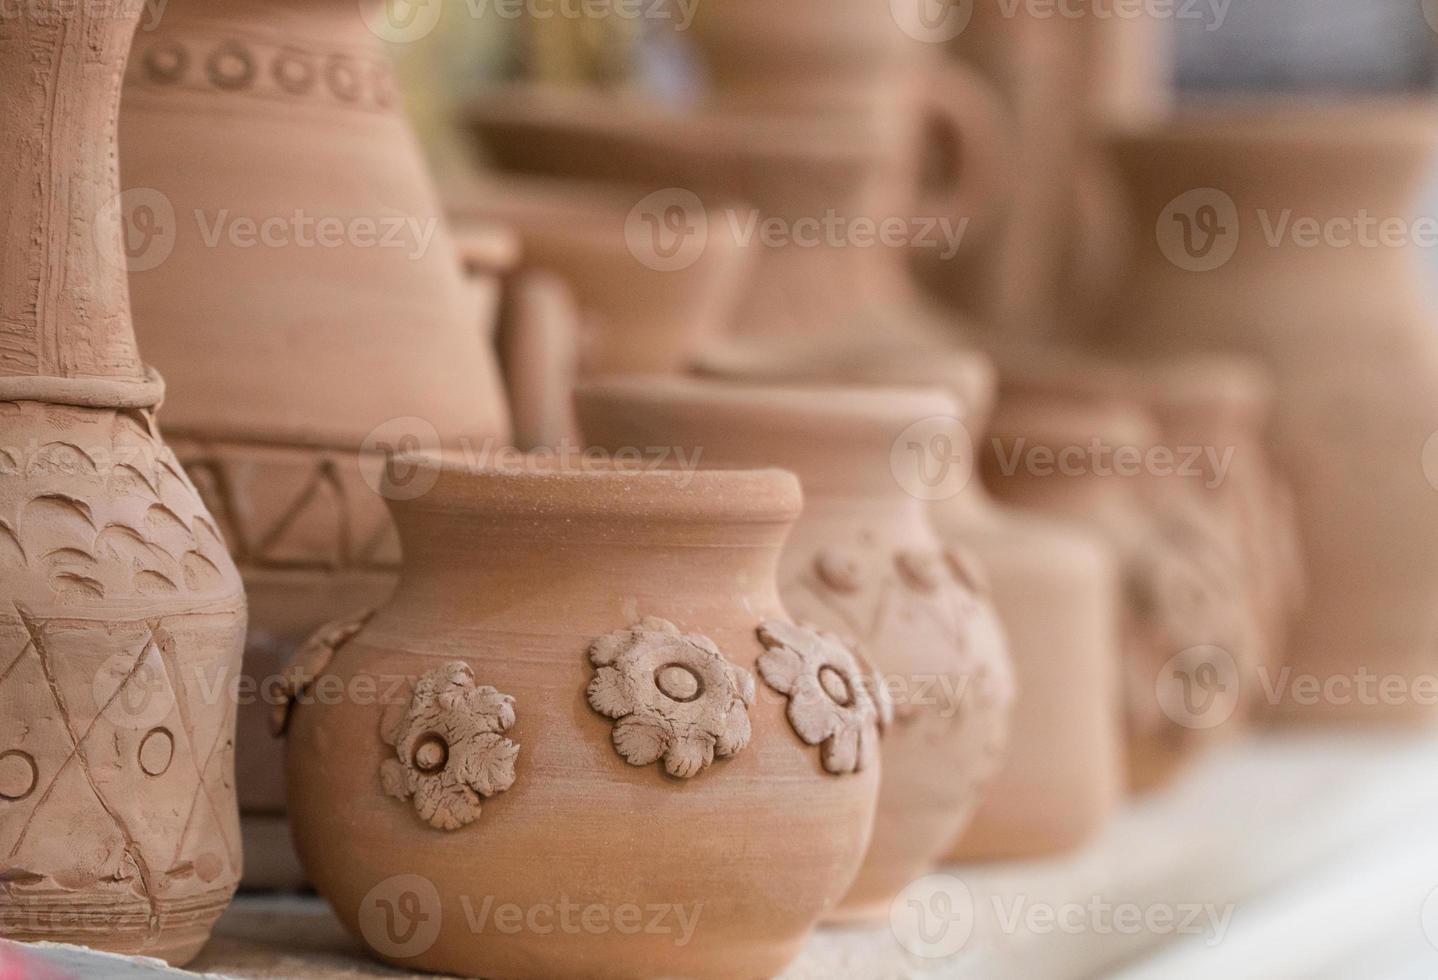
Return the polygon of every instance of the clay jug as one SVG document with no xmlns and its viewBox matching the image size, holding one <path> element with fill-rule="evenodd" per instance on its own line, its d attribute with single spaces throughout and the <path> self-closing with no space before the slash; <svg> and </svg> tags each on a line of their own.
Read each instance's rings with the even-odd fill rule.
<svg viewBox="0 0 1438 980">
<path fill-rule="evenodd" d="M 973 815 L 1002 756 L 1014 683 L 1003 633 L 990 603 L 977 592 L 977 571 L 966 552 L 942 547 L 919 496 L 908 493 L 891 463 L 892 448 L 912 423 L 954 416 L 956 409 L 941 392 L 922 389 L 751 386 L 699 380 L 615 379 L 581 386 L 575 401 L 585 439 L 612 452 L 626 446 L 667 445 L 689 447 L 704 466 L 768 466 L 783 461 L 804 482 L 805 510 L 786 545 L 779 569 L 780 594 L 791 615 L 839 635 L 874 663 L 893 696 L 894 716 L 883 743 L 884 775 L 873 841 L 858 879 L 832 919 L 849 922 L 886 919 L 893 897 L 941 858 Z"/>
<path fill-rule="evenodd" d="M 707 375 L 767 381 L 823 380 L 882 385 L 925 383 L 944 387 L 957 402 L 960 439 L 936 431 L 917 441 L 936 477 L 945 461 L 958 472 L 958 480 L 936 480 L 929 515 L 942 539 L 968 551 L 983 570 L 981 591 L 992 603 L 1008 637 L 1017 687 L 1006 757 L 970 825 L 964 830 L 951 856 L 960 861 L 1016 859 L 1054 853 L 1082 845 L 1105 826 L 1121 800 L 1124 782 L 1123 712 L 1119 686 L 1120 588 L 1117 559 L 1103 537 L 1077 523 L 1004 506 L 993 499 L 981 481 L 976 460 L 984 448 L 998 379 L 991 359 L 976 351 L 908 351 L 872 348 L 857 354 L 782 343 L 712 352 L 700 366 Z"/>
<path fill-rule="evenodd" d="M 318 624 L 355 606 L 381 601 L 392 587 L 398 564 L 398 544 L 375 488 L 384 448 L 480 443 L 509 435 L 500 386 L 433 190 L 392 81 L 389 57 L 371 28 L 380 0 L 312 0 L 283 4 L 260 0 L 174 0 L 153 30 L 140 31 L 126 80 L 121 125 L 136 326 L 144 347 L 170 381 L 167 409 L 177 453 L 204 493 L 244 574 L 253 610 L 245 673 L 258 688 Z M 253 885 L 295 884 L 295 866 L 282 840 L 284 797 L 275 747 L 263 734 L 265 706 L 252 700 L 241 712 L 240 794 L 252 847 Z"/>
<path fill-rule="evenodd" d="M 775 585 L 780 548 L 802 504 L 798 482 L 789 474 L 544 463 L 536 458 L 483 470 L 416 459 L 396 464 L 409 478 L 388 490 L 407 558 L 395 597 L 370 618 L 323 631 L 296 659 L 287 713 L 290 813 L 305 868 L 344 924 L 380 958 L 406 968 L 523 980 L 579 975 L 608 978 L 775 976 L 795 956 L 811 927 L 843 897 L 869 840 L 879 778 L 877 686 L 851 653 L 831 638 L 790 624 Z"/>
<path fill-rule="evenodd" d="M 1123 586 L 1122 679 L 1128 735 L 1129 782 L 1137 790 L 1162 787 L 1208 747 L 1235 734 L 1243 717 L 1239 710 L 1255 671 L 1260 639 L 1244 587 L 1241 560 L 1220 527 L 1171 484 L 1153 477 L 1147 463 L 1162 437 L 1156 421 L 1137 403 L 1051 388 L 1043 378 L 1027 381 L 1009 373 L 995 416 L 993 438 L 983 461 L 985 478 L 1000 500 L 1086 523 L 1106 538 L 1118 555 Z"/>
<path fill-rule="evenodd" d="M 240 578 L 201 499 L 160 437 L 154 415 L 165 391 L 159 376 L 141 363 L 131 323 L 119 218 L 115 123 L 124 67 L 141 6 L 101 10 L 98 5 L 33 3 L 7 14 L 0 39 L 0 236 L 5 243 L 0 269 L 0 431 L 0 664 L 0 935 L 7 939 L 76 943 L 183 964 L 197 954 L 236 888 L 242 860 L 234 790 L 234 688 L 245 632 L 245 601 Z"/>
<path fill-rule="evenodd" d="M 1167 127 L 1115 137 L 1112 148 L 1133 196 L 1134 264 L 1122 301 L 1105 320 L 1103 339 L 1146 352 L 1239 351 L 1257 358 L 1276 380 L 1275 414 L 1268 445 L 1275 464 L 1293 488 L 1309 595 L 1289 640 L 1286 662 L 1293 676 L 1271 695 L 1280 714 L 1306 719 L 1425 720 L 1432 717 L 1431 682 L 1438 617 L 1438 556 L 1426 543 L 1438 526 L 1431 434 L 1438 430 L 1438 344 L 1413 245 L 1427 232 L 1414 218 L 1418 191 L 1430 169 L 1437 132 L 1428 104 L 1380 103 L 1346 105 L 1214 106 L 1189 110 Z M 1313 698 L 1302 693 L 1309 684 L 1332 693 Z"/>
</svg>

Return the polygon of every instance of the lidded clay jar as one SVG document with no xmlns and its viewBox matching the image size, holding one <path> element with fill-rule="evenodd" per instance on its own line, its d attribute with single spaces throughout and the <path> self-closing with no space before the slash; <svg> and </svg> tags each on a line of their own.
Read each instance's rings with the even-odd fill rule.
<svg viewBox="0 0 1438 980">
<path fill-rule="evenodd" d="M 155 417 L 166 390 L 159 376 L 142 362 L 132 327 L 119 216 L 116 123 L 124 68 L 141 5 L 31 3 L 7 9 L 0 32 L 0 445 L 0 861 L 0 940 L 78 944 L 182 964 L 196 956 L 236 889 L 242 861 L 234 786 L 235 680 L 245 636 L 246 606 L 241 581 L 210 514 L 161 436 Z"/>
<path fill-rule="evenodd" d="M 295 840 L 309 876 L 348 928 L 382 959 L 407 968 L 509 978 L 757 977 L 780 974 L 816 922 L 835 907 L 854 877 L 870 835 L 879 778 L 877 687 L 860 663 L 833 639 L 790 624 L 775 585 L 781 547 L 802 503 L 798 481 L 781 471 L 722 472 L 528 464 L 486 472 L 411 458 L 396 463 L 414 479 L 388 485 L 406 560 L 395 597 L 370 618 L 323 632 L 301 652 L 289 684 L 288 779 Z M 543 931 L 471 924 L 480 911 L 514 908 L 554 927 Z M 669 909 L 656 929 L 619 928 L 619 909 Z M 585 909 L 602 910 L 612 927 L 591 930 L 578 923 Z"/>
<path fill-rule="evenodd" d="M 807 502 L 778 567 L 780 595 L 795 619 L 832 631 L 874 663 L 895 705 L 883 744 L 884 776 L 873 842 L 858 879 L 833 918 L 845 921 L 883 919 L 894 896 L 941 858 L 972 816 L 1003 754 L 1014 684 L 1004 635 L 992 608 L 977 590 L 978 572 L 963 550 L 945 549 L 929 522 L 903 447 L 906 428 L 929 419 L 955 426 L 956 406 L 943 393 L 925 389 L 755 386 L 685 379 L 615 379 L 583 385 L 575 398 L 580 424 L 588 442 L 615 452 L 625 446 L 681 446 L 703 466 L 727 467 L 784 465 L 801 477 Z"/>
</svg>

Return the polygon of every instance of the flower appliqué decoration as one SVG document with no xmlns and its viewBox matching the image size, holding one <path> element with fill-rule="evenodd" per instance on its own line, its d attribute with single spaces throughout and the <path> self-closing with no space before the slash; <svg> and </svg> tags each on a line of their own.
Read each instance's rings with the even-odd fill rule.
<svg viewBox="0 0 1438 980">
<path fill-rule="evenodd" d="M 676 778 L 691 779 L 712 764 L 715 757 L 731 757 L 748 745 L 752 733 L 747 708 L 755 702 L 755 682 L 749 672 L 730 663 L 711 639 L 697 634 L 684 634 L 671 622 L 649 617 L 634 627 L 613 632 L 593 642 L 588 657 L 597 671 L 587 689 L 588 701 L 596 712 L 615 720 L 611 738 L 618 753 L 631 765 L 646 766 L 662 759 L 666 773 Z"/>
<path fill-rule="evenodd" d="M 411 799 L 418 815 L 436 829 L 454 831 L 480 818 L 481 800 L 509 789 L 515 782 L 519 746 L 503 735 L 515 722 L 514 699 L 492 687 L 477 685 L 471 667 L 457 660 L 425 674 L 413 685 L 413 696 L 401 713 L 387 710 L 381 733 L 385 743 L 394 747 L 396 758 L 383 761 L 380 774 L 384 792 L 400 800 Z"/>
<path fill-rule="evenodd" d="M 766 649 L 757 664 L 766 685 L 788 697 L 787 716 L 793 729 L 806 744 L 821 746 L 821 760 L 826 771 L 837 775 L 859 772 L 869 763 L 877 746 L 878 731 L 892 719 L 887 694 L 857 657 L 834 636 L 782 621 L 767 621 L 759 627 L 759 637 Z"/>
</svg>

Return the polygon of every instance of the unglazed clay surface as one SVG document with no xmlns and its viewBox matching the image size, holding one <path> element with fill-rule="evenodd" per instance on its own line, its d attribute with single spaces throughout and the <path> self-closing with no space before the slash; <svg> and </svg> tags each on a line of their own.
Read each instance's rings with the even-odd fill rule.
<svg viewBox="0 0 1438 980">
<path fill-rule="evenodd" d="M 140 363 L 131 326 L 116 210 L 115 125 L 123 70 L 139 8 L 98 12 L 87 5 L 29 4 L 6 17 L 0 32 L 0 410 L 0 756 L 0 934 L 10 939 L 68 942 L 186 962 L 197 953 L 237 885 L 241 862 L 233 779 L 235 675 L 244 638 L 245 602 L 238 575 L 199 496 L 160 437 L 154 415 L 164 384 Z"/>
<path fill-rule="evenodd" d="M 1003 755 L 1014 682 L 1002 629 L 988 600 L 974 590 L 980 578 L 970 559 L 946 552 L 926 517 L 924 501 L 906 493 L 891 465 L 891 450 L 908 425 L 925 419 L 954 417 L 958 409 L 942 393 L 925 389 L 761 386 L 692 380 L 631 378 L 582 384 L 575 401 L 585 438 L 595 446 L 672 445 L 701 450 L 702 465 L 724 467 L 783 465 L 798 474 L 805 489 L 805 510 L 786 545 L 779 569 L 779 592 L 791 617 L 836 637 L 838 642 L 787 627 L 764 633 L 770 652 L 758 662 L 763 685 L 788 696 L 788 718 L 803 741 L 817 745 L 825 768 L 836 773 L 865 768 L 871 728 L 886 707 L 858 682 L 865 672 L 838 654 L 847 646 L 870 662 L 893 709 L 881 743 L 883 782 L 873 842 L 854 886 L 834 917 L 865 920 L 886 915 L 891 898 L 930 867 L 967 825 Z"/>
<path fill-rule="evenodd" d="M 588 471 L 474 472 L 445 468 L 428 494 L 391 503 L 407 558 L 396 596 L 332 655 L 291 711 L 287 740 L 291 822 L 306 871 L 349 929 L 378 956 L 406 968 L 538 980 L 560 976 L 742 978 L 779 975 L 815 923 L 836 905 L 854 877 L 871 830 L 881 767 L 835 776 L 790 725 L 784 699 L 757 685 L 761 622 L 786 620 L 774 583 L 781 543 L 800 507 L 798 485 L 788 474 Z M 459 726 L 478 733 L 477 778 L 436 784 L 470 821 L 440 833 L 391 791 L 455 769 L 450 722 L 413 724 L 387 741 L 388 717 L 416 718 L 425 677 L 467 705 L 478 701 L 478 720 Z M 484 908 L 555 909 L 560 899 L 577 907 L 671 909 L 661 928 L 529 931 L 475 926 Z"/>
</svg>

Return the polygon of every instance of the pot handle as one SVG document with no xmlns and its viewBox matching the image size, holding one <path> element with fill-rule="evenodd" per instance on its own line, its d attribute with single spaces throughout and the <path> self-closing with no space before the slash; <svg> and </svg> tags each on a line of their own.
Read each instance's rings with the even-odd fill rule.
<svg viewBox="0 0 1438 980">
<path fill-rule="evenodd" d="M 923 215 L 937 217 L 968 217 L 971 232 L 986 223 L 1001 208 L 1013 191 L 1013 160 L 1017 143 L 1012 118 L 998 89 L 976 69 L 951 57 L 933 68 L 924 91 L 924 110 L 928 133 L 939 135 L 953 150 L 943 172 L 919 190 Z M 924 143 L 933 147 L 933 134 Z"/>
<path fill-rule="evenodd" d="M 327 668 L 338 650 L 362 631 L 377 610 L 370 609 L 352 618 L 334 621 L 321 627 L 296 649 L 285 669 L 267 684 L 267 701 L 271 706 L 270 728 L 272 736 L 279 738 L 286 734 L 293 709 Z"/>
</svg>

